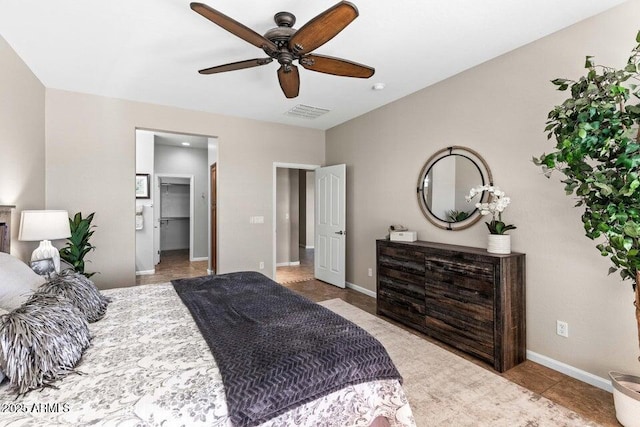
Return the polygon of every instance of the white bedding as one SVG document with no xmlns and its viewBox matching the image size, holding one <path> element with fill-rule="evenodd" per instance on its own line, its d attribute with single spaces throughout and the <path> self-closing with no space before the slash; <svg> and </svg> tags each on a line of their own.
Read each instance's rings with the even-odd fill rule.
<svg viewBox="0 0 640 427">
<path fill-rule="evenodd" d="M 170 283 L 109 290 L 102 292 L 113 299 L 103 319 L 90 325 L 93 340 L 76 369 L 83 374 L 72 374 L 57 383 L 58 389 L 48 388 L 17 398 L 8 392 L 6 382 L 0 386 L 0 426 L 49 426 L 62 425 L 135 426 L 159 425 L 166 426 L 230 426 L 221 377 L 209 349 L 187 309 L 182 303 Z M 415 426 L 406 397 L 398 381 L 385 380 L 351 386 L 304 405 L 267 422 L 261 426 L 368 426 L 379 414 L 387 417 L 393 426 Z"/>
</svg>

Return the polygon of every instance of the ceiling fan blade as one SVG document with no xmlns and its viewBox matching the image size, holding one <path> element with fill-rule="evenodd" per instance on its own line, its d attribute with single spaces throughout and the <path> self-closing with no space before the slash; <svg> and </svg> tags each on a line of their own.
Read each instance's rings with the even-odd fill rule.
<svg viewBox="0 0 640 427">
<path fill-rule="evenodd" d="M 259 58 L 255 59 L 247 60 L 212 67 L 204 69 L 197 71 L 201 74 L 211 74 L 230 71 L 259 66 L 267 64 L 274 60 L 271 58 Z"/>
<path fill-rule="evenodd" d="M 278 76 L 281 87 L 284 93 L 287 98 L 294 98 L 298 96 L 300 82 L 298 68 L 294 65 L 289 65 L 288 68 L 283 65 L 278 69 Z"/>
<path fill-rule="evenodd" d="M 334 37 L 358 16 L 358 11 L 354 4 L 347 1 L 341 1 L 305 24 L 293 35 L 289 41 L 289 49 L 298 54 L 303 54 L 311 52 Z"/>
<path fill-rule="evenodd" d="M 321 55 L 315 55 L 311 54 L 305 56 L 299 60 L 299 63 L 306 69 L 318 72 L 335 75 L 342 76 L 360 78 L 369 78 L 375 73 L 375 69 L 371 67 L 342 59 Z"/>
<path fill-rule="evenodd" d="M 261 35 L 240 23 L 216 10 L 202 3 L 193 2 L 189 5 L 193 10 L 214 23 L 240 38 L 262 49 L 276 51 L 278 50 L 275 44 Z"/>
</svg>

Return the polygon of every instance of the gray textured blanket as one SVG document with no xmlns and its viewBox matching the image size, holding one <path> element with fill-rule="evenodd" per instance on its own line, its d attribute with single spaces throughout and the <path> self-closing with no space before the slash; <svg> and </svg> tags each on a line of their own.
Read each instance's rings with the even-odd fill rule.
<svg viewBox="0 0 640 427">
<path fill-rule="evenodd" d="M 210 348 L 222 375 L 231 421 L 238 426 L 255 426 L 298 406 L 350 385 L 381 379 L 402 379 L 382 345 L 368 333 L 351 322 L 274 282 L 262 274 L 250 271 L 172 281 L 176 291 L 189 310 Z"/>
</svg>

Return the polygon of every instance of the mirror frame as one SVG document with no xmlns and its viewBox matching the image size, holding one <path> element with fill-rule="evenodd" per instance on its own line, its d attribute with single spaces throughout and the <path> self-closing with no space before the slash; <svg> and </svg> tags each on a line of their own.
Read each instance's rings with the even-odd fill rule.
<svg viewBox="0 0 640 427">
<path fill-rule="evenodd" d="M 461 146 L 450 146 L 438 151 L 428 159 L 421 170 L 418 178 L 417 191 L 417 195 L 418 203 L 423 214 L 427 220 L 439 228 L 452 231 L 465 229 L 471 226 L 480 220 L 481 216 L 477 208 L 475 208 L 471 215 L 463 221 L 453 222 L 442 220 L 432 213 L 423 196 L 424 188 L 424 180 L 436 163 L 443 158 L 454 155 L 459 155 L 468 159 L 477 167 L 482 179 L 481 185 L 493 185 L 493 180 L 490 168 L 484 159 L 475 151 L 469 148 Z M 483 192 L 480 202 L 487 198 Z"/>
</svg>

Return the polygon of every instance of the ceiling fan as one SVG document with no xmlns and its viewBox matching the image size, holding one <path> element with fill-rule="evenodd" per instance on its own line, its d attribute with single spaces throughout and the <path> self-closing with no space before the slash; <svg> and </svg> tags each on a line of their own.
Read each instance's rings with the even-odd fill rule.
<svg viewBox="0 0 640 427">
<path fill-rule="evenodd" d="M 297 60 L 302 67 L 312 71 L 341 76 L 361 78 L 369 78 L 375 73 L 374 68 L 347 60 L 310 53 L 332 39 L 358 16 L 358 9 L 349 1 L 341 1 L 314 18 L 297 30 L 293 28 L 296 18 L 291 12 L 278 12 L 274 17 L 277 27 L 269 30 L 262 36 L 249 28 L 205 4 L 194 2 L 189 5 L 193 10 L 229 32 L 263 50 L 269 57 L 253 59 L 231 63 L 199 70 L 199 74 L 212 74 L 265 65 L 276 59 L 281 65 L 277 72 L 280 85 L 286 97 L 291 98 L 298 96 L 300 82 L 298 68 L 292 63 Z"/>
</svg>

